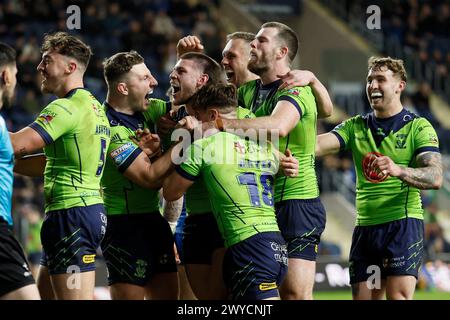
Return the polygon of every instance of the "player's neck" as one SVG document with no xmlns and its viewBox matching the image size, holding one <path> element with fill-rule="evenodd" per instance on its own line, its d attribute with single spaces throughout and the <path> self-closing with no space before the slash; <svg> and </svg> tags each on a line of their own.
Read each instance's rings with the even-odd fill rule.
<svg viewBox="0 0 450 320">
<path fill-rule="evenodd" d="M 278 75 L 282 75 L 288 73 L 291 69 L 287 66 L 282 66 L 278 64 L 275 62 L 274 66 L 268 70 L 263 74 L 260 77 L 262 84 L 265 85 L 269 84 L 279 79 Z"/>
<path fill-rule="evenodd" d="M 396 101 L 398 102 L 393 103 L 382 110 L 374 110 L 374 114 L 376 118 L 389 118 L 396 115 L 402 111 L 403 110 L 403 106 L 400 101 Z"/>
<path fill-rule="evenodd" d="M 63 98 L 72 90 L 78 88 L 84 88 L 84 84 L 82 78 L 75 78 L 73 79 L 68 79 L 64 82 L 61 83 L 60 87 L 57 88 L 54 92 L 55 95 L 59 98 Z"/>
<path fill-rule="evenodd" d="M 129 115 L 133 115 L 135 113 L 133 109 L 128 104 L 126 100 L 121 97 L 117 97 L 108 93 L 106 100 L 106 103 L 112 108 L 116 111 L 125 114 Z"/>
</svg>

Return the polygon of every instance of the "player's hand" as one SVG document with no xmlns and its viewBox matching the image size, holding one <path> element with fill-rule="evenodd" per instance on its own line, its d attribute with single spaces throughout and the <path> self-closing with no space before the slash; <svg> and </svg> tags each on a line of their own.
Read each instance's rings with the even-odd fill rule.
<svg viewBox="0 0 450 320">
<path fill-rule="evenodd" d="M 140 147 L 145 154 L 149 157 L 155 156 L 161 152 L 161 142 L 159 136 L 156 134 L 152 134 L 147 128 L 143 130 L 139 129 L 135 131 L 135 136 L 130 136 L 129 138 Z"/>
<path fill-rule="evenodd" d="M 177 48 L 177 53 L 178 57 L 179 57 L 185 53 L 190 52 L 203 52 L 204 48 L 204 47 L 201 43 L 200 39 L 195 36 L 189 35 L 187 36 L 182 38 L 178 41 Z"/>
<path fill-rule="evenodd" d="M 388 176 L 396 177 L 400 176 L 401 172 L 402 172 L 401 167 L 396 164 L 395 163 L 390 157 L 386 156 L 383 155 L 378 157 L 373 161 L 370 168 L 379 172 L 379 177 Z"/>
<path fill-rule="evenodd" d="M 200 126 L 200 123 L 195 117 L 191 116 L 187 116 L 182 119 L 176 124 L 176 128 L 182 128 L 191 131 L 195 129 Z"/>
<path fill-rule="evenodd" d="M 312 72 L 305 70 L 292 70 L 287 73 L 283 75 L 277 75 L 277 77 L 281 79 L 283 81 L 278 90 L 289 89 L 298 86 L 302 87 L 310 84 L 315 80 L 315 76 Z"/>
<path fill-rule="evenodd" d="M 280 162 L 280 166 L 286 176 L 290 177 L 294 177 L 298 175 L 299 168 L 299 164 L 298 160 L 294 157 L 289 149 L 286 149 L 285 153 L 285 157 L 281 157 Z"/>
<path fill-rule="evenodd" d="M 157 125 L 157 130 L 158 134 L 162 136 L 166 136 L 172 129 L 174 129 L 177 123 L 174 120 L 173 121 L 170 113 L 167 113 L 158 120 Z"/>
</svg>

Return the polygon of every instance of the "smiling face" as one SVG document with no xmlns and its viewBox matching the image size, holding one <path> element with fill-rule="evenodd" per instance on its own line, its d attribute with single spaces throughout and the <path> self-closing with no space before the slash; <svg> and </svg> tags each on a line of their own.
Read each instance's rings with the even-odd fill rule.
<svg viewBox="0 0 450 320">
<path fill-rule="evenodd" d="M 144 63 L 140 63 L 133 66 L 130 71 L 126 75 L 124 81 L 126 84 L 128 92 L 128 103 L 132 109 L 136 112 L 143 112 L 148 108 L 150 95 L 152 94 L 154 89 L 158 84 L 156 80 L 152 75 L 150 71 Z"/>
<path fill-rule="evenodd" d="M 201 67 L 195 60 L 189 59 L 180 59 L 175 66 L 170 76 L 170 82 L 172 89 L 173 104 L 178 105 L 185 104 L 188 99 L 200 88 L 208 81 L 208 77 L 203 71 Z"/>
<path fill-rule="evenodd" d="M 268 27 L 270 28 L 262 28 L 257 34 L 255 38 L 251 43 L 250 58 L 248 62 L 248 69 L 255 74 L 260 75 L 268 71 L 276 60 L 276 55 L 277 51 L 280 47 L 277 38 L 278 31 L 274 28 Z"/>
<path fill-rule="evenodd" d="M 247 67 L 250 57 L 250 46 L 249 42 L 243 39 L 230 39 L 227 43 L 222 53 L 223 58 L 221 63 L 224 67 L 227 77 L 228 83 L 233 83 L 236 87 L 240 86 L 251 79 L 251 74 Z"/>
<path fill-rule="evenodd" d="M 368 73 L 366 87 L 366 92 L 371 108 L 377 111 L 386 111 L 394 103 L 398 103 L 400 100 L 400 96 L 405 87 L 406 83 L 397 76 L 386 66 L 382 66 L 376 69 L 370 69 Z"/>
</svg>

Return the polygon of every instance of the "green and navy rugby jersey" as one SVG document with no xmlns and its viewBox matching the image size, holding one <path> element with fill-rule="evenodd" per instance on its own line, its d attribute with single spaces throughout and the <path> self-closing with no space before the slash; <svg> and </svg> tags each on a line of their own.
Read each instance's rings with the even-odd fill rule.
<svg viewBox="0 0 450 320">
<path fill-rule="evenodd" d="M 299 173 L 297 177 L 287 177 L 281 174 L 276 178 L 275 195 L 275 201 L 278 202 L 285 200 L 300 199 L 310 199 L 317 198 L 319 194 L 317 179 L 315 171 L 315 153 L 316 135 L 317 107 L 314 95 L 309 86 L 278 90 L 282 82 L 281 79 L 266 85 L 262 85 L 261 81 L 258 79 L 246 83 L 238 89 L 238 101 L 240 106 L 249 109 L 258 117 L 271 115 L 276 105 L 280 101 L 287 101 L 293 104 L 300 114 L 300 119 L 297 124 L 286 137 L 280 137 L 279 144 L 279 151 L 283 154 L 288 147 L 291 150 L 294 156 L 299 162 Z"/>
<path fill-rule="evenodd" d="M 340 141 L 342 150 L 351 150 L 357 175 L 356 188 L 356 200 L 357 216 L 356 225 L 363 226 L 380 224 L 408 217 L 423 219 L 423 212 L 420 195 L 420 190 L 407 184 L 396 177 L 389 177 L 385 180 L 380 182 L 374 181 L 363 172 L 367 169 L 367 157 L 375 153 L 384 155 L 389 157 L 398 165 L 406 167 L 415 167 L 415 160 L 417 155 L 423 152 L 439 152 L 438 138 L 432 125 L 424 118 L 419 117 L 405 109 L 399 113 L 389 118 L 384 119 L 376 118 L 373 113 L 362 116 L 358 115 L 347 120 L 336 127 L 332 131 Z"/>
<path fill-rule="evenodd" d="M 57 99 L 44 108 L 36 120 L 30 125 L 42 138 L 46 144 L 44 150 L 47 160 L 44 176 L 45 212 L 56 210 L 67 209 L 80 206 L 86 206 L 103 203 L 100 191 L 100 183 L 105 162 L 105 153 L 108 148 L 110 140 L 110 127 L 105 113 L 100 103 L 90 92 L 82 88 L 72 89 L 64 98 Z"/>
<path fill-rule="evenodd" d="M 151 99 L 148 109 L 142 113 L 137 113 L 130 115 L 115 111 L 112 107 L 105 102 L 104 106 L 111 128 L 111 142 L 107 151 L 105 171 L 102 180 L 103 195 L 105 207 L 108 215 L 149 213 L 159 211 L 159 198 L 158 191 L 141 187 L 126 178 L 123 174 L 138 156 L 143 151 L 129 138 L 134 135 L 136 130 L 148 128 L 151 132 L 155 133 L 156 123 L 161 116 L 167 112 L 167 106 L 163 100 Z"/>
<path fill-rule="evenodd" d="M 188 158 L 175 170 L 181 175 L 187 179 L 194 181 L 202 179 L 206 188 L 218 226 L 227 247 L 240 242 L 258 233 L 264 232 L 279 231 L 274 209 L 274 192 L 273 185 L 274 177 L 278 170 L 278 159 L 271 145 L 264 147 L 251 140 L 246 140 L 236 135 L 225 132 L 221 132 L 202 139 L 196 140 L 186 151 Z"/>
</svg>

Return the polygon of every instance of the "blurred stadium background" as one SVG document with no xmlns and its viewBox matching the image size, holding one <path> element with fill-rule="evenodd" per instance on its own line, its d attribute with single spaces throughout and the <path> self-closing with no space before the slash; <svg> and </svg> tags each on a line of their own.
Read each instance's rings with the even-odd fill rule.
<svg viewBox="0 0 450 320">
<path fill-rule="evenodd" d="M 169 86 L 168 75 L 177 60 L 175 50 L 178 39 L 188 34 L 198 35 L 202 40 L 209 55 L 220 61 L 227 33 L 238 31 L 256 32 L 263 22 L 274 20 L 289 24 L 300 36 L 300 52 L 293 67 L 312 70 L 327 87 L 335 105 L 335 113 L 331 118 L 319 123 L 319 133 L 332 129 L 336 124 L 350 116 L 370 110 L 365 95 L 365 79 L 367 72 L 367 58 L 375 53 L 404 59 L 410 80 L 403 98 L 404 106 L 429 119 L 438 132 L 445 165 L 445 181 L 442 190 L 425 192 L 422 198 L 425 211 L 425 259 L 418 285 L 416 299 L 450 299 L 450 37 L 450 0 L 393 0 L 389 1 L 341 0 L 262 0 L 258 1 L 246 0 L 126 0 L 105 1 L 23 0 L 0 0 L 0 40 L 9 43 L 17 49 L 19 74 L 17 93 L 13 108 L 1 111 L 11 131 L 16 131 L 32 122 L 38 113 L 53 97 L 40 94 L 39 88 L 40 77 L 36 71 L 40 58 L 39 46 L 45 32 L 67 30 L 67 6 L 75 4 L 81 8 L 81 29 L 69 31 L 80 36 L 93 48 L 94 55 L 86 76 L 86 84 L 101 102 L 105 97 L 106 91 L 102 75 L 102 59 L 120 51 L 134 49 L 145 56 L 147 65 L 160 84 L 154 95 L 163 99 Z M 355 215 L 355 175 L 350 154 L 340 154 L 317 160 L 317 171 L 320 178 L 321 196 L 327 210 L 327 225 L 320 248 L 315 290 L 317 299 L 351 299 L 348 281 L 347 261 Z M 13 207 L 16 233 L 28 253 L 31 263 L 37 264 L 40 256 L 39 231 L 43 216 L 43 180 L 16 176 L 14 186 Z M 365 13 L 369 5 L 378 5 L 381 13 L 381 29 L 369 29 L 366 22 L 372 13 Z M 104 265 L 99 258 L 97 299 L 108 299 Z"/>
</svg>

